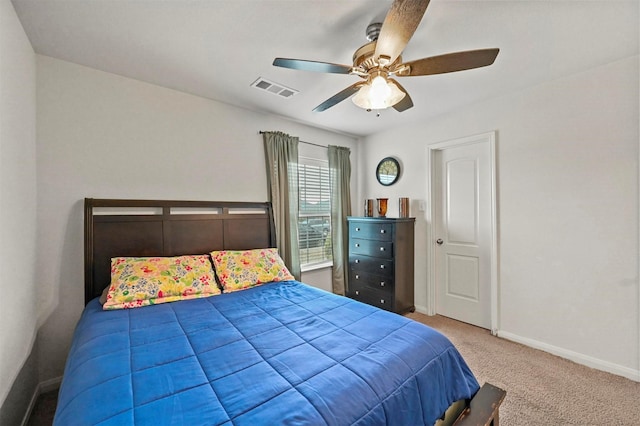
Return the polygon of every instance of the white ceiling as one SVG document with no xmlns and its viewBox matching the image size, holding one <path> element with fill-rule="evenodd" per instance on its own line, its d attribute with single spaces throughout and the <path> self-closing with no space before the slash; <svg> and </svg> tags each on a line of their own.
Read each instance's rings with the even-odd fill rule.
<svg viewBox="0 0 640 426">
<path fill-rule="evenodd" d="M 405 61 L 456 51 L 498 47 L 501 52 L 492 66 L 450 74 L 404 78 L 399 80 L 412 96 L 414 107 L 402 113 L 390 109 L 382 111 L 380 117 L 360 109 L 348 99 L 324 112 L 312 113 L 314 107 L 358 80 L 356 76 L 316 73 L 272 67 L 274 57 L 306 59 L 351 65 L 354 50 L 366 43 L 365 30 L 369 23 L 382 20 L 392 0 L 14 0 L 14 7 L 36 52 L 82 65 L 250 109 L 286 117 L 315 126 L 360 136 L 445 113 L 461 106 L 498 96 L 637 54 L 639 49 L 639 1 L 546 1 L 432 0 L 420 25 L 403 54 Z M 296 96 L 287 99 L 249 87 L 259 76 L 300 91 Z"/>
</svg>

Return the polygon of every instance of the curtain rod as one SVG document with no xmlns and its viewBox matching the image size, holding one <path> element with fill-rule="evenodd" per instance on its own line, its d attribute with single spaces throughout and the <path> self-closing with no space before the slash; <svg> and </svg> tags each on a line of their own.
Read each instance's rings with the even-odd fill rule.
<svg viewBox="0 0 640 426">
<path fill-rule="evenodd" d="M 329 147 L 327 146 L 315 143 L 299 140 L 300 143 L 302 143 L 306 144 L 323 148 L 327 149 Z M 263 134 L 268 132 L 262 131 L 257 132 L 260 134 Z"/>
</svg>

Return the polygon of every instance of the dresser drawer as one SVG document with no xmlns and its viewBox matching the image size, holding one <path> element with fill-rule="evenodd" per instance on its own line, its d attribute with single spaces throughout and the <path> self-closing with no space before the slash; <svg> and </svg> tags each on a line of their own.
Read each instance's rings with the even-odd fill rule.
<svg viewBox="0 0 640 426">
<path fill-rule="evenodd" d="M 393 242 L 370 240 L 354 238 L 350 240 L 349 254 L 358 254 L 389 259 L 393 258 Z"/>
<path fill-rule="evenodd" d="M 350 238 L 357 238 L 372 239 L 380 241 L 392 241 L 393 225 L 388 223 L 373 223 L 353 222 L 349 222 L 349 232 Z"/>
<path fill-rule="evenodd" d="M 393 297 L 392 293 L 386 292 L 380 292 L 367 287 L 355 286 L 350 285 L 349 296 L 354 299 L 377 307 L 383 309 L 393 311 Z"/>
<path fill-rule="evenodd" d="M 394 289 L 394 281 L 392 277 L 386 276 L 382 276 L 365 272 L 354 271 L 352 270 L 349 275 L 349 288 L 368 288 L 386 292 L 392 292 Z"/>
<path fill-rule="evenodd" d="M 351 253 L 349 256 L 349 264 L 350 270 L 362 272 L 374 273 L 383 276 L 393 277 L 394 273 L 394 260 L 389 259 L 367 256 L 355 253 Z"/>
</svg>

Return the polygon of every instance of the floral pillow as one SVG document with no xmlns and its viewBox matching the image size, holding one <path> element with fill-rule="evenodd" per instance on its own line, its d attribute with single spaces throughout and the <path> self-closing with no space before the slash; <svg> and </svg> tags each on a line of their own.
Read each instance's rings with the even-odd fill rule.
<svg viewBox="0 0 640 426">
<path fill-rule="evenodd" d="M 267 248 L 265 249 L 259 249 L 240 251 L 218 251 L 210 252 L 218 279 L 223 288 L 225 293 L 240 290 L 270 282 L 278 281 L 293 280 L 294 278 L 286 267 L 276 248 Z"/>
<path fill-rule="evenodd" d="M 120 257 L 111 259 L 111 282 L 103 309 L 123 309 L 196 298 L 212 296 L 221 293 L 215 280 L 211 263 L 208 255 L 190 255 L 175 257 Z"/>
</svg>

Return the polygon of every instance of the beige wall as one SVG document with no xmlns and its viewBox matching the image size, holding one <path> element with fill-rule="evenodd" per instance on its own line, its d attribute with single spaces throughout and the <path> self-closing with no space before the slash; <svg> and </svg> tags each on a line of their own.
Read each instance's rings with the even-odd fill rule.
<svg viewBox="0 0 640 426">
<path fill-rule="evenodd" d="M 35 270 L 36 230 L 36 143 L 35 124 L 36 118 L 35 55 L 10 2 L 3 0 L 0 4 L 0 294 L 0 315 L 2 322 L 0 329 L 0 407 L 4 403 L 14 382 L 31 351 L 36 335 L 36 320 L 37 316 Z M 0 423 L 13 417 L 6 417 L 4 408 L 0 416 Z"/>
<path fill-rule="evenodd" d="M 638 57 L 633 57 L 417 124 L 371 136 L 361 144 L 353 138 L 49 58 L 35 56 L 9 2 L 4 0 L 0 5 L 0 223 L 2 246 L 0 288 L 12 297 L 0 298 L 3 326 L 0 330 L 0 401 L 4 401 L 31 349 L 39 326 L 40 383 L 61 376 L 72 332 L 83 306 L 82 237 L 82 201 L 84 197 L 266 200 L 264 163 L 259 130 L 281 130 L 315 143 L 344 145 L 352 147 L 354 214 L 360 214 L 361 199 L 385 196 L 393 200 L 401 196 L 423 201 L 426 196 L 426 145 L 497 129 L 498 140 L 500 247 L 500 332 L 505 336 L 624 375 L 639 374 L 638 219 Z M 418 218 L 416 232 L 416 304 L 426 306 L 426 228 L 425 215 L 412 204 L 412 215 Z M 400 182 L 385 189 L 374 182 L 373 167 L 387 154 L 401 158 L 404 171 Z M 307 273 L 308 281 L 322 287 L 328 278 L 327 270 Z M 395 202 L 390 204 L 389 216 L 397 214 Z"/>
<path fill-rule="evenodd" d="M 171 199 L 250 201 L 267 201 L 266 176 L 261 130 L 280 130 L 318 144 L 334 144 L 351 147 L 357 159 L 357 143 L 355 139 L 267 115 L 233 107 L 224 104 L 76 65 L 47 57 L 38 56 L 38 185 L 39 191 L 38 278 L 41 288 L 39 301 L 41 308 L 40 353 L 48 362 L 41 362 L 41 380 L 59 377 L 62 373 L 72 333 L 83 307 L 83 230 L 82 201 L 84 197 L 105 198 Z"/>
<path fill-rule="evenodd" d="M 38 119 L 39 257 L 38 271 L 48 271 L 37 278 L 50 292 L 41 292 L 41 352 L 53 361 L 41 363 L 41 381 L 60 375 L 72 329 L 82 308 L 82 197 L 106 197 L 259 200 L 266 199 L 262 150 L 258 130 L 278 129 L 300 136 L 303 140 L 352 146 L 354 167 L 354 213 L 364 198 L 407 196 L 415 200 L 426 198 L 426 145 L 495 129 L 498 133 L 500 248 L 500 331 L 505 335 L 568 356 L 578 355 L 578 361 L 595 361 L 597 367 L 627 375 L 638 372 L 638 284 L 637 280 L 638 156 L 638 59 L 631 58 L 465 109 L 426 122 L 368 137 L 360 147 L 350 138 L 45 57 L 38 57 Z M 414 202 L 411 213 L 418 217 L 416 248 L 416 304 L 426 306 L 426 221 Z M 399 183 L 387 189 L 375 184 L 372 170 L 380 158 L 393 154 L 403 161 L 404 174 Z M 325 282 L 324 273 L 308 273 L 309 281 Z M 396 214 L 393 202 L 389 214 Z M 598 91 L 584 89 L 598 86 Z"/>
<path fill-rule="evenodd" d="M 639 113 L 638 60 L 635 56 L 575 75 L 468 107 L 432 120 L 368 137 L 362 144 L 359 181 L 363 198 L 389 197 L 392 201 L 402 196 L 425 200 L 427 175 L 426 148 L 429 144 L 497 130 L 499 243 L 499 301 L 501 335 L 618 374 L 640 380 L 638 265 L 638 175 Z M 417 217 L 416 242 L 416 305 L 426 307 L 427 250 L 425 213 L 418 211 L 416 201 L 411 212 Z M 387 188 L 376 184 L 372 172 L 379 159 L 392 154 L 403 162 L 403 176 L 397 184 Z M 389 215 L 397 215 L 397 203 L 391 203 Z"/>
</svg>

